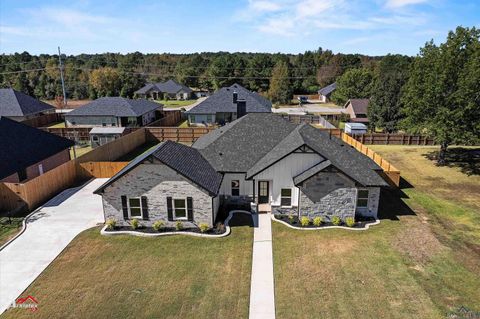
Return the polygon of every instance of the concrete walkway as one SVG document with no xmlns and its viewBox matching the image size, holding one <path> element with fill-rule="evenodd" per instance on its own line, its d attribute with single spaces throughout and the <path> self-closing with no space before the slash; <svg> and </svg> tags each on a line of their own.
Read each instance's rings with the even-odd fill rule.
<svg viewBox="0 0 480 319">
<path fill-rule="evenodd" d="M 254 237 L 251 281 L 249 319 L 271 319 L 275 318 L 274 284 L 273 269 L 272 239 L 271 224 L 271 213 L 258 215 L 258 227 L 254 227 Z"/>
<path fill-rule="evenodd" d="M 25 232 L 0 251 L 0 314 L 4 312 L 9 306 L 63 250 L 78 233 L 104 221 L 101 196 L 91 193 L 108 179 L 96 179 L 81 187 L 66 190 L 51 200 L 39 209 L 28 220 Z"/>
</svg>

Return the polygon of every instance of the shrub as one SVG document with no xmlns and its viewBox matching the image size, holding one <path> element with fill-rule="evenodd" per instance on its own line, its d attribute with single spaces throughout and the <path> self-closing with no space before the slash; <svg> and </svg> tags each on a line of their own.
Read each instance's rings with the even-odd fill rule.
<svg viewBox="0 0 480 319">
<path fill-rule="evenodd" d="M 293 214 L 289 214 L 288 217 L 289 222 L 292 223 L 294 222 L 294 215 Z"/>
<path fill-rule="evenodd" d="M 318 227 L 322 224 L 322 220 L 323 221 L 321 216 L 318 216 L 314 218 L 313 221 L 313 225 L 317 227 Z"/>
<path fill-rule="evenodd" d="M 177 221 L 175 227 L 177 231 L 179 231 L 183 229 L 183 227 L 184 227 L 182 222 L 181 221 Z"/>
<path fill-rule="evenodd" d="M 353 227 L 355 224 L 355 219 L 352 217 L 347 217 L 345 220 L 345 224 L 349 227 Z"/>
<path fill-rule="evenodd" d="M 162 221 L 158 221 L 154 222 L 152 226 L 154 230 L 159 231 L 164 227 L 165 223 Z"/>
<path fill-rule="evenodd" d="M 340 217 L 338 216 L 333 216 L 331 220 L 332 224 L 336 226 L 340 225 L 341 221 Z"/>
<path fill-rule="evenodd" d="M 305 227 L 309 225 L 310 223 L 310 219 L 308 217 L 304 216 L 300 219 L 301 226 Z"/>
<path fill-rule="evenodd" d="M 111 218 L 106 221 L 107 229 L 110 230 L 114 230 L 116 227 L 116 223 L 117 223 L 115 219 Z"/>
<path fill-rule="evenodd" d="M 208 224 L 204 223 L 200 223 L 199 226 L 200 231 L 203 233 L 207 232 L 210 228 Z"/>
<path fill-rule="evenodd" d="M 139 228 L 140 224 L 139 226 L 139 222 L 138 219 L 134 218 L 135 219 L 132 219 L 130 223 L 132 228 L 133 229 L 135 230 Z"/>
</svg>

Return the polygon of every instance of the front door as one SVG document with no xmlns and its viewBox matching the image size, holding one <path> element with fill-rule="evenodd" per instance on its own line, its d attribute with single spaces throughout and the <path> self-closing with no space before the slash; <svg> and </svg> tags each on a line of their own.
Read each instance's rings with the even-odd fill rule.
<svg viewBox="0 0 480 319">
<path fill-rule="evenodd" d="M 269 202 L 269 182 L 267 181 L 259 181 L 258 184 L 258 190 L 259 188 L 258 197 L 258 204 L 264 204 Z"/>
</svg>

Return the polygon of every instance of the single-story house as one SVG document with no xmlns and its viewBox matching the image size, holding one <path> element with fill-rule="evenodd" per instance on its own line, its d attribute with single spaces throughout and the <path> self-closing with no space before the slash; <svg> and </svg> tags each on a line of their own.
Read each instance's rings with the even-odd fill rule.
<svg viewBox="0 0 480 319">
<path fill-rule="evenodd" d="M 163 105 L 155 102 L 143 99 L 131 99 L 120 97 L 102 97 L 65 114 L 66 127 L 96 127 L 100 126 L 127 127 L 138 127 L 147 125 L 159 118 L 159 114 L 163 109 Z"/>
<path fill-rule="evenodd" d="M 69 149 L 74 145 L 73 141 L 15 121 L 5 117 L 0 117 L 0 182 L 6 182 L 15 183 L 24 182 L 40 175 L 70 160 L 70 154 Z"/>
<path fill-rule="evenodd" d="M 124 134 L 125 128 L 123 127 L 93 127 L 89 132 L 91 147 L 94 148 L 101 146 L 115 140 L 119 138 Z"/>
<path fill-rule="evenodd" d="M 369 99 L 351 99 L 349 100 L 348 100 L 344 107 L 346 113 L 350 115 L 350 121 L 352 122 L 363 123 L 368 124 L 369 121 L 367 113 L 369 103 Z"/>
<path fill-rule="evenodd" d="M 16 121 L 22 121 L 43 115 L 49 113 L 54 113 L 55 109 L 53 106 L 38 100 L 28 95 L 10 88 L 3 89 L 0 89 L 0 116 L 9 118 Z"/>
<path fill-rule="evenodd" d="M 158 83 L 148 83 L 143 87 L 135 92 L 134 93 L 135 97 L 140 98 L 150 98 L 155 100 L 168 98 L 172 99 L 183 100 L 191 99 L 193 90 L 186 86 L 173 80 L 167 80 L 169 81 Z"/>
<path fill-rule="evenodd" d="M 331 94 L 335 91 L 337 86 L 336 82 L 333 83 L 325 87 L 320 89 L 318 92 L 319 96 L 319 99 L 322 103 L 326 103 L 330 101 Z"/>
<path fill-rule="evenodd" d="M 267 99 L 255 92 L 250 91 L 238 84 L 231 85 L 233 86 L 221 88 L 209 97 L 185 113 L 188 117 L 189 124 L 193 125 L 204 124 L 211 124 L 216 123 L 222 125 L 235 120 L 246 114 L 253 113 L 271 113 L 272 103 Z"/>
<path fill-rule="evenodd" d="M 201 137 L 191 147 L 167 141 L 137 158 L 94 192 L 102 195 L 105 219 L 116 219 L 117 225 L 127 226 L 132 218 L 138 218 L 144 226 L 150 226 L 157 220 L 165 221 L 166 226 L 171 227 L 178 221 L 187 223 L 186 227 L 205 223 L 213 227 L 221 204 L 251 203 L 260 210 L 294 214 L 300 216 L 321 216 L 327 221 L 334 216 L 344 219 L 358 215 L 377 217 L 381 188 L 388 185 L 381 175 L 382 170 L 373 160 L 326 132 L 305 124 L 293 124 L 272 113 L 250 113 Z"/>
</svg>

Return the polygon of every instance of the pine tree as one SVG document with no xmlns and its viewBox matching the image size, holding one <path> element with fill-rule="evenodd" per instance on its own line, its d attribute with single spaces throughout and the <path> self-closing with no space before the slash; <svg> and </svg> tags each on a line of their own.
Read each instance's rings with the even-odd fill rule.
<svg viewBox="0 0 480 319">
<path fill-rule="evenodd" d="M 275 103 L 286 104 L 290 102 L 292 97 L 292 89 L 290 83 L 289 76 L 289 72 L 287 63 L 283 61 L 279 61 L 275 66 L 272 72 L 270 83 L 270 88 L 268 94 L 271 100 Z"/>
</svg>

